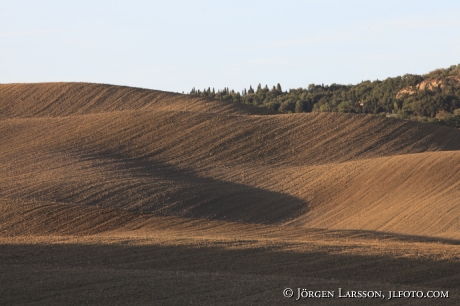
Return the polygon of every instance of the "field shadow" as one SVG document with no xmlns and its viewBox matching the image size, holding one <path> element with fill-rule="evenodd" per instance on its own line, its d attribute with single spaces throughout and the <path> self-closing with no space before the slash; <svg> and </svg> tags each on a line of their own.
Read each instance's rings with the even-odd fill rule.
<svg viewBox="0 0 460 306">
<path fill-rule="evenodd" d="M 125 209 L 131 211 L 146 213 L 161 216 L 174 216 L 262 224 L 279 224 L 296 217 L 308 211 L 308 202 L 284 193 L 271 191 L 247 185 L 224 181 L 198 175 L 193 169 L 182 169 L 166 163 L 146 158 L 132 158 L 117 151 L 79 157 L 83 160 L 92 160 L 96 167 L 109 168 L 108 175 L 113 171 L 115 177 L 121 176 L 120 181 L 125 180 L 130 182 L 135 181 L 132 185 L 126 184 L 122 191 L 119 189 L 105 190 L 105 196 L 96 195 L 88 197 L 81 204 Z M 78 202 L 71 198 L 67 198 L 65 202 Z M 130 194 L 130 198 L 123 195 Z"/>
<path fill-rule="evenodd" d="M 282 245 L 271 246 L 233 247 L 231 241 L 225 246 L 221 245 L 215 246 L 211 242 L 207 245 L 160 245 L 156 244 L 130 245 L 128 240 L 124 244 L 4 244 L 0 246 L 0 265 L 6 272 L 8 266 L 35 268 L 107 269 L 121 272 L 130 270 L 155 271 L 177 271 L 260 275 L 271 275 L 287 277 L 299 277 L 347 281 L 401 285 L 422 286 L 432 288 L 458 289 L 460 285 L 460 264 L 458 260 L 432 260 L 425 258 L 418 258 L 369 255 L 337 254 L 336 246 L 325 246 L 319 249 L 299 251 L 286 251 Z"/>
<path fill-rule="evenodd" d="M 324 235 L 324 237 L 341 239 L 342 238 L 357 238 L 373 240 L 377 239 L 378 240 L 392 241 L 407 242 L 414 243 L 412 242 L 429 243 L 439 243 L 451 245 L 460 245 L 460 240 L 452 238 L 446 238 L 433 236 L 417 235 L 397 233 L 387 232 L 382 231 L 364 230 L 338 230 L 328 229 L 310 228 L 306 231 L 322 235 Z"/>
</svg>

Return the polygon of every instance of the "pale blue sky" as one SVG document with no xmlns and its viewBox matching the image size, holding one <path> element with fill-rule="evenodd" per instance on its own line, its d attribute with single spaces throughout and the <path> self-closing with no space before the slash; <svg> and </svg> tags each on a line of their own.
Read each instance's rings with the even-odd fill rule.
<svg viewBox="0 0 460 306">
<path fill-rule="evenodd" d="M 182 1 L 178 0 L 160 1 L 84 1 L 42 1 L 0 0 L 0 83 L 66 81 L 81 81 L 124 85 L 186 93 L 193 87 L 228 87 L 237 90 L 260 83 L 271 86 L 279 82 L 284 89 L 306 87 L 311 83 L 331 83 L 354 84 L 364 80 L 382 79 L 407 73 L 422 74 L 432 70 L 460 63 L 460 1 L 389 0 L 311 1 Z"/>
</svg>

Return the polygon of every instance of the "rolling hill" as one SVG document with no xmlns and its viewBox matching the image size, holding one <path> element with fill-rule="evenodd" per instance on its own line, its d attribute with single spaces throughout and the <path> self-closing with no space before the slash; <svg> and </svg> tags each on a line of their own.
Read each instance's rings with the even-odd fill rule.
<svg viewBox="0 0 460 306">
<path fill-rule="evenodd" d="M 1 84 L 0 89 L 0 233 L 4 244 L 15 250 L 20 245 L 63 245 L 62 236 L 87 238 L 70 238 L 75 245 L 101 244 L 134 235 L 140 245 L 146 236 L 155 244 L 168 245 L 167 256 L 176 256 L 170 245 L 191 250 L 204 241 L 213 245 L 221 241 L 242 241 L 235 256 L 243 260 L 243 254 L 252 244 L 290 249 L 299 254 L 323 251 L 332 255 L 331 244 L 340 245 L 354 256 L 367 256 L 369 264 L 379 256 L 409 257 L 416 260 L 420 250 L 425 250 L 432 267 L 439 267 L 445 258 L 451 260 L 432 280 L 424 283 L 450 288 L 459 281 L 458 260 L 458 242 L 460 238 L 460 129 L 369 115 L 332 113 L 275 114 L 266 109 L 198 97 L 137 88 L 85 83 L 42 83 L 38 84 Z M 365 284 L 376 271 L 370 268 L 352 280 Z M 407 275 L 404 281 L 391 279 L 389 275 L 384 282 L 412 285 L 420 284 Z M 323 264 L 330 267 L 337 259 L 335 254 Z M 274 270 L 265 274 L 297 276 Z M 345 276 L 345 272 L 335 271 L 330 277 Z M 212 273 L 199 268 L 192 273 Z M 443 269 L 448 269 L 451 276 L 442 276 Z M 192 247 L 180 239 L 195 241 Z M 326 270 L 319 270 L 313 277 L 319 277 Z M 245 267 L 238 267 L 235 273 L 243 273 Z M 406 246 L 405 252 L 392 250 Z"/>
</svg>

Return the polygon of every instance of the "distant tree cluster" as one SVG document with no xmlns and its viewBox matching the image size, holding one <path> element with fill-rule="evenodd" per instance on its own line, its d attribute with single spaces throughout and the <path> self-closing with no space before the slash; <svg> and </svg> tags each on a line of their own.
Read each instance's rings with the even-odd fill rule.
<svg viewBox="0 0 460 306">
<path fill-rule="evenodd" d="M 317 112 L 334 112 L 379 114 L 413 120 L 430 122 L 460 128 L 460 64 L 444 69 L 438 69 L 424 75 L 414 75 L 408 74 L 380 81 L 363 81 L 356 85 L 342 85 L 338 84 L 324 85 L 311 84 L 306 88 L 291 89 L 283 92 L 281 85 L 277 84 L 270 89 L 259 84 L 256 89 L 250 87 L 239 92 L 226 88 L 216 91 L 210 87 L 202 91 L 192 88 L 190 95 L 206 97 L 264 107 L 284 113 Z"/>
</svg>

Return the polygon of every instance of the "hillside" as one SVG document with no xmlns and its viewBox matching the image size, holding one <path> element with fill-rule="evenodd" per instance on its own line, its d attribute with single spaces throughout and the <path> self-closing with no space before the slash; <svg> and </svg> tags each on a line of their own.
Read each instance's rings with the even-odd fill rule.
<svg viewBox="0 0 460 306">
<path fill-rule="evenodd" d="M 436 204 L 443 201 L 446 213 L 455 208 L 458 194 L 460 131 L 453 129 L 400 120 L 348 114 L 328 114 L 318 113 L 270 116 L 256 115 L 237 110 L 234 104 L 154 91 L 95 84 L 33 84 L 29 85 L 1 85 L 0 89 L 4 118 L 1 122 L 1 168 L 5 175 L 0 180 L 2 197 L 10 199 L 31 200 L 121 209 L 163 215 L 261 223 L 281 224 L 295 219 L 294 224 L 327 228 L 341 225 L 347 229 L 387 230 L 410 234 L 435 234 L 457 235 L 456 230 Z M 410 228 L 400 224 L 407 207 L 424 211 L 427 217 L 432 209 L 438 211 L 442 228 L 434 228 L 415 213 Z M 361 218 L 337 220 L 332 218 L 343 206 L 358 212 Z M 387 212 L 384 219 L 380 213 L 374 223 L 369 216 L 384 208 Z"/>
<path fill-rule="evenodd" d="M 265 114 L 270 113 L 270 111 L 249 106 L 237 106 L 230 103 L 218 103 L 207 98 L 196 98 L 168 92 L 121 86 L 87 83 L 48 83 L 22 84 L 0 84 L 0 95 L 1 99 L 0 114 L 3 118 L 28 117 L 50 117 L 88 114 L 95 113 L 131 110 L 159 110 L 163 109 L 193 111 L 206 109 L 206 112 L 218 112 L 222 114 L 229 112 L 236 114 L 256 113 Z"/>
<path fill-rule="evenodd" d="M 324 113 L 279 114 L 249 105 L 144 89 L 87 83 L 43 83 L 39 84 L 0 84 L 0 259 L 5 285 L 0 291 L 0 304 L 49 303 L 69 304 L 131 302 L 139 304 L 183 304 L 192 301 L 199 305 L 224 304 L 281 304 L 294 301 L 282 297 L 281 290 L 286 287 L 307 286 L 321 290 L 343 286 L 384 290 L 448 288 L 454 297 L 447 302 L 458 303 L 460 222 L 460 129 L 364 114 Z M 182 292 L 171 297 L 172 287 Z"/>
</svg>

